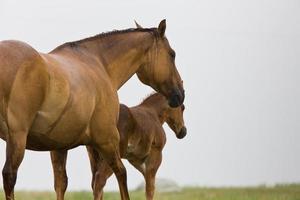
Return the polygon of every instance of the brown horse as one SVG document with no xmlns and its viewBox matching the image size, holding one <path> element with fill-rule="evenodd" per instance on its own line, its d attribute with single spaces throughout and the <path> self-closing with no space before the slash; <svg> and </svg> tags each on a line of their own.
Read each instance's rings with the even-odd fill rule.
<svg viewBox="0 0 300 200">
<path fill-rule="evenodd" d="M 182 104 L 184 99 L 184 92 L 181 79 L 174 62 L 175 55 L 165 36 L 166 23 L 164 19 L 157 28 L 145 29 L 141 28 L 124 30 L 101 34 L 93 37 L 74 42 L 63 44 L 47 54 L 40 53 L 25 43 L 18 41 L 0 41 L 0 137 L 6 141 L 6 161 L 2 172 L 3 176 L 3 182 L 6 200 L 14 200 L 14 186 L 16 181 L 18 168 L 24 156 L 25 148 L 38 151 L 60 151 L 73 148 L 80 145 L 90 145 L 100 153 L 112 169 L 117 178 L 122 199 L 129 199 L 126 177 L 126 170 L 121 162 L 119 150 L 119 134 L 117 128 L 119 112 L 119 105 L 117 90 L 136 72 L 141 81 L 165 95 L 171 107 L 176 107 Z"/>
<path fill-rule="evenodd" d="M 144 100 L 140 105 L 129 108 L 126 105 L 120 104 L 120 114 L 118 124 L 118 128 L 121 140 L 119 145 L 120 149 L 121 157 L 126 159 L 139 171 L 143 174 L 146 182 L 146 196 L 147 200 L 152 200 L 154 195 L 155 185 L 155 176 L 162 160 L 162 151 L 166 142 L 166 136 L 162 126 L 166 122 L 175 133 L 178 139 L 182 139 L 186 134 L 186 130 L 183 118 L 184 105 L 176 108 L 171 108 L 168 103 L 165 97 L 159 93 L 155 93 Z M 112 170 L 93 147 L 87 146 L 88 151 L 91 164 L 91 168 L 93 177 L 92 182 L 92 186 L 95 200 L 103 199 L 103 193 L 102 191 L 107 179 L 112 175 Z M 55 181 L 62 188 L 57 188 L 56 192 L 64 192 L 67 186 L 66 178 L 67 179 L 65 164 L 67 158 L 66 154 L 61 154 L 61 159 L 53 162 L 53 168 L 55 176 Z"/>
</svg>

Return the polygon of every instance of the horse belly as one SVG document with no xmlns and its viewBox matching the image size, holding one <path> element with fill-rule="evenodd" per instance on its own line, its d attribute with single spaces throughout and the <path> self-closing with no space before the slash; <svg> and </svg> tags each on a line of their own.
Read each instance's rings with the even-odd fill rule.
<svg viewBox="0 0 300 200">
<path fill-rule="evenodd" d="M 30 130 L 27 142 L 28 146 L 27 148 L 35 150 L 44 150 L 67 149 L 72 148 L 79 145 L 84 143 L 85 141 L 82 140 L 83 137 L 87 138 L 86 135 L 86 130 L 90 122 L 91 117 L 93 113 L 95 102 L 93 98 L 87 94 L 85 96 L 85 92 L 81 91 L 81 95 L 73 95 L 70 97 L 68 102 L 62 110 L 61 112 L 57 111 L 61 114 L 56 114 L 56 118 L 49 117 L 54 112 L 43 112 L 43 115 L 39 114 L 36 119 L 34 128 Z M 45 126 L 44 122 L 46 122 L 47 126 Z M 55 106 L 53 109 L 56 110 Z"/>
<path fill-rule="evenodd" d="M 83 136 L 85 136 L 87 127 L 88 127 L 90 119 L 92 112 L 88 111 L 88 109 L 83 112 L 79 110 L 81 109 L 76 108 L 72 108 L 65 112 L 64 112 L 60 118 L 56 123 L 49 127 L 48 131 L 46 133 L 42 133 L 31 131 L 29 133 L 27 141 L 27 145 L 29 149 L 40 150 L 69 149 L 84 143 L 82 140 Z"/>
</svg>

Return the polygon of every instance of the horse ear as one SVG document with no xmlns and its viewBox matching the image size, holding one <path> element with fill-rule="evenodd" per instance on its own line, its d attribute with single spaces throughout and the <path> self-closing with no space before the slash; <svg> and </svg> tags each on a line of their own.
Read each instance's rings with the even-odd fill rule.
<svg viewBox="0 0 300 200">
<path fill-rule="evenodd" d="M 135 24 L 137 28 L 143 29 L 144 28 L 135 21 L 137 20 L 134 20 Z"/>
<path fill-rule="evenodd" d="M 165 19 L 161 21 L 158 27 L 158 32 L 161 37 L 163 37 L 165 35 L 166 25 L 166 19 Z"/>
</svg>

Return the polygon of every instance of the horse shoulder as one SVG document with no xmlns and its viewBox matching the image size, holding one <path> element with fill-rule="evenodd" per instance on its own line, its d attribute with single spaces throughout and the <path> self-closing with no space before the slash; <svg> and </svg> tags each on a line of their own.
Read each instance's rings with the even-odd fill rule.
<svg viewBox="0 0 300 200">
<path fill-rule="evenodd" d="M 159 128 L 161 129 L 157 129 L 157 131 L 155 135 L 154 139 L 152 143 L 152 148 L 155 148 L 161 150 L 163 149 L 166 143 L 166 135 L 164 130 L 162 126 Z"/>
<path fill-rule="evenodd" d="M 30 131 L 41 133 L 45 133 L 55 122 L 61 115 L 64 111 L 70 98 L 70 86 L 65 73 L 62 69 L 60 69 L 54 59 L 53 59 L 46 54 L 43 54 L 42 56 L 47 69 L 48 77 L 48 81 L 47 88 L 43 104 L 42 105 L 38 112 L 33 125 Z"/>
</svg>

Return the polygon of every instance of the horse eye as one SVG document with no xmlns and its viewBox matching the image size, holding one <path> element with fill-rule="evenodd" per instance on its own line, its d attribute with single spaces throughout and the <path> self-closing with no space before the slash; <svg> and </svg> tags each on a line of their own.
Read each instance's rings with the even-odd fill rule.
<svg viewBox="0 0 300 200">
<path fill-rule="evenodd" d="M 181 108 L 182 110 L 183 112 L 185 110 L 185 106 L 183 104 Z"/>
<path fill-rule="evenodd" d="M 175 51 L 171 51 L 170 54 L 170 55 L 174 60 L 176 56 L 176 55 Z"/>
</svg>

